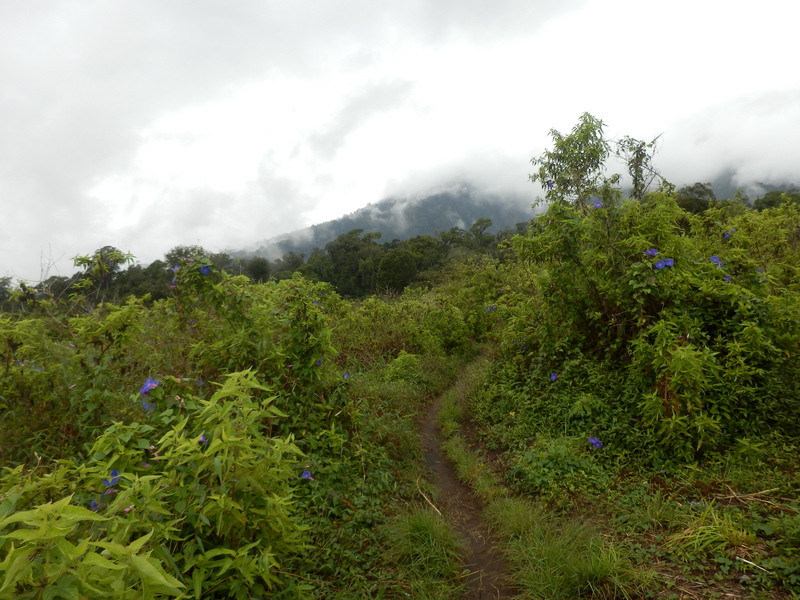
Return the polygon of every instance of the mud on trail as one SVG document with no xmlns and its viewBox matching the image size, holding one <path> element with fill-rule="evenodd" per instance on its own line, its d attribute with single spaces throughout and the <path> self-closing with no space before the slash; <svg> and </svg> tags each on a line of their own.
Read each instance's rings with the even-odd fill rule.
<svg viewBox="0 0 800 600">
<path fill-rule="evenodd" d="M 511 599 L 514 595 L 509 588 L 506 579 L 507 568 L 503 556 L 497 548 L 496 539 L 483 521 L 481 504 L 468 487 L 458 479 L 455 468 L 442 451 L 443 440 L 437 424 L 437 417 L 441 403 L 438 399 L 433 402 L 420 426 L 424 459 L 431 473 L 432 482 L 439 491 L 436 502 L 436 507 L 466 542 L 468 550 L 465 565 L 469 570 L 468 587 L 463 600 L 496 600 Z"/>
</svg>

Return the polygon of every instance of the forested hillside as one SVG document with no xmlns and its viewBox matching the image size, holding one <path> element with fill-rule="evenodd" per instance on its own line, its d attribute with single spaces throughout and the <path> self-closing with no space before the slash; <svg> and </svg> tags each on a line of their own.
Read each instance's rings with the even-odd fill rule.
<svg viewBox="0 0 800 600">
<path fill-rule="evenodd" d="M 422 460 L 419 427 L 435 397 L 441 404 L 436 427 L 462 480 L 470 486 L 506 560 L 508 587 L 523 599 L 722 598 L 790 598 L 800 596 L 800 353 L 800 197 L 790 189 L 751 204 L 740 196 L 718 201 L 698 185 L 677 190 L 656 170 L 652 144 L 630 138 L 608 141 L 601 121 L 586 113 L 570 133 L 552 132 L 553 147 L 531 162 L 542 211 L 521 231 L 489 234 L 489 218 L 439 234 L 381 244 L 372 232 L 348 231 L 306 257 L 289 254 L 279 261 L 243 261 L 182 246 L 151 266 L 130 266 L 131 258 L 111 246 L 77 259 L 75 277 L 7 290 L 0 319 L 0 598 L 465 598 L 468 547 L 459 537 Z M 630 193 L 605 168 L 611 157 L 626 161 Z"/>
<path fill-rule="evenodd" d="M 465 230 L 480 219 L 489 219 L 496 225 L 488 230 L 493 234 L 506 227 L 515 228 L 517 223 L 528 222 L 532 216 L 529 199 L 508 194 L 503 196 L 479 192 L 473 185 L 460 184 L 439 192 L 425 195 L 419 198 L 388 198 L 337 219 L 316 225 L 309 228 L 262 242 L 252 252 L 230 251 L 233 256 L 244 256 L 255 255 L 275 259 L 289 253 L 310 255 L 315 248 L 323 248 L 326 244 L 355 229 L 379 233 L 381 241 L 403 240 L 419 236 L 432 236 L 453 230 Z"/>
</svg>

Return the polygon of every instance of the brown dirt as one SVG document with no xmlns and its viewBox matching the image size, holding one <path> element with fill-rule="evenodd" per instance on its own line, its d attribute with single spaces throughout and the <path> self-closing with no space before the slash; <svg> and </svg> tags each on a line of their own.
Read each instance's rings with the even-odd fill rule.
<svg viewBox="0 0 800 600">
<path fill-rule="evenodd" d="M 506 564 L 497 547 L 495 538 L 483 521 L 481 504 L 468 487 L 458 479 L 454 466 L 445 456 L 442 449 L 443 439 L 437 425 L 437 416 L 441 403 L 437 400 L 431 404 L 425 419 L 421 424 L 422 441 L 425 461 L 431 472 L 431 481 L 440 490 L 435 502 L 436 506 L 467 543 L 468 552 L 466 563 L 469 570 L 468 589 L 463 600 L 498 600 L 509 599 L 514 596 L 505 583 Z"/>
</svg>

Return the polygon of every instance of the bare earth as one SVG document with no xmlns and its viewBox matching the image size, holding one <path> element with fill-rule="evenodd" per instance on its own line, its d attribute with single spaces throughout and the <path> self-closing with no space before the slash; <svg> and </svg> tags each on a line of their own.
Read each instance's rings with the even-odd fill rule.
<svg viewBox="0 0 800 600">
<path fill-rule="evenodd" d="M 468 581 L 469 588 L 463 600 L 499 600 L 512 598 L 513 594 L 506 586 L 505 581 L 506 565 L 501 554 L 496 548 L 496 540 L 490 531 L 483 522 L 481 504 L 466 485 L 459 481 L 454 467 L 444 454 L 441 447 L 443 440 L 437 425 L 437 416 L 440 406 L 439 401 L 434 401 L 430 407 L 427 416 L 421 424 L 422 444 L 425 461 L 431 472 L 432 483 L 439 489 L 436 506 L 468 544 L 469 551 L 466 561 L 470 574 Z"/>
</svg>

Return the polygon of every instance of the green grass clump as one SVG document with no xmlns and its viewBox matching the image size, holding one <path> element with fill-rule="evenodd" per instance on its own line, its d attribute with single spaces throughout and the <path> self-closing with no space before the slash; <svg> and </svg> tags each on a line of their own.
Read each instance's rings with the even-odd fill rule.
<svg viewBox="0 0 800 600">
<path fill-rule="evenodd" d="M 429 509 L 421 508 L 396 518 L 386 529 L 386 544 L 391 550 L 388 558 L 407 573 L 407 580 L 411 588 L 411 597 L 422 599 L 438 599 L 457 598 L 463 590 L 462 573 L 462 556 L 464 549 L 463 544 L 441 516 Z"/>
<path fill-rule="evenodd" d="M 652 584 L 654 574 L 636 568 L 616 545 L 604 541 L 590 524 L 576 519 L 559 518 L 528 499 L 505 498 L 492 503 L 487 510 L 488 517 L 506 541 L 507 556 L 514 569 L 516 584 L 524 591 L 522 598 L 546 598 L 554 600 L 582 598 L 600 600 L 615 600 L 641 597 Z"/>
</svg>

